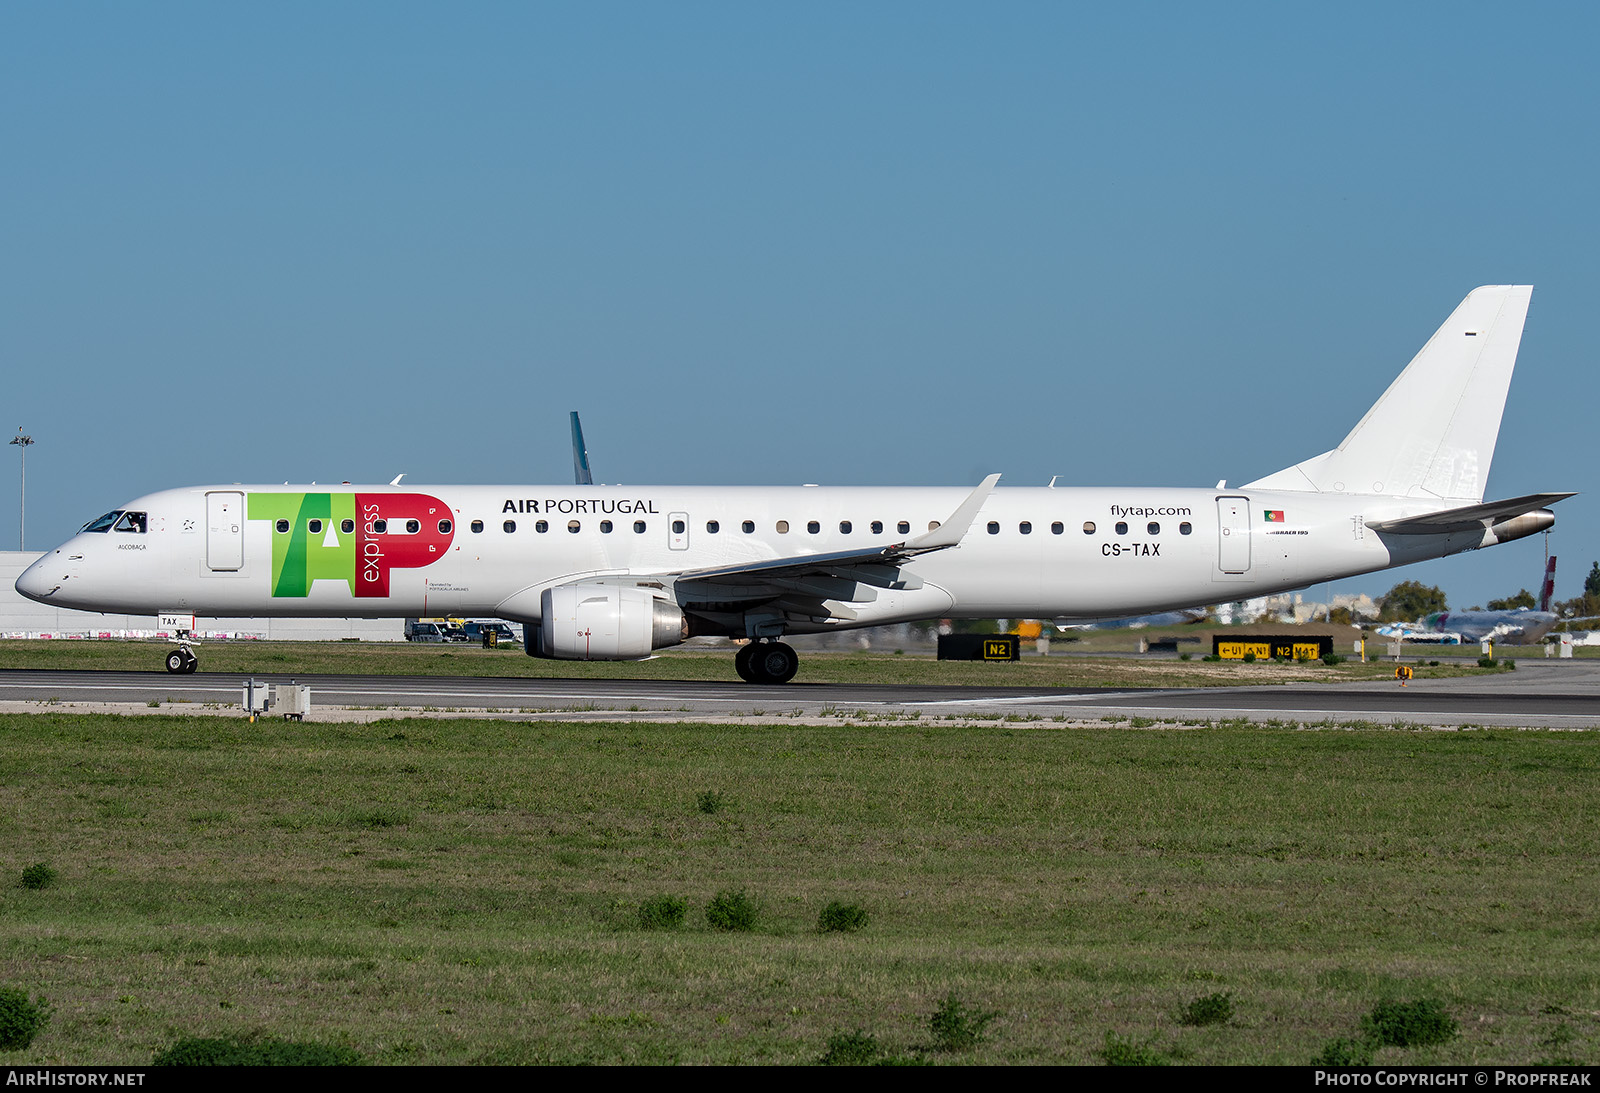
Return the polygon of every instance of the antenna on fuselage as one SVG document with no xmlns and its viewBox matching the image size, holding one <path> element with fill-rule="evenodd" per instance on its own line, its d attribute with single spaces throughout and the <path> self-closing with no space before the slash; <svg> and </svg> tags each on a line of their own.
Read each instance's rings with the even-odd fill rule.
<svg viewBox="0 0 1600 1093">
<path fill-rule="evenodd" d="M 579 485 L 593 485 L 593 479 L 578 412 L 570 411 L 575 483 Z"/>
</svg>

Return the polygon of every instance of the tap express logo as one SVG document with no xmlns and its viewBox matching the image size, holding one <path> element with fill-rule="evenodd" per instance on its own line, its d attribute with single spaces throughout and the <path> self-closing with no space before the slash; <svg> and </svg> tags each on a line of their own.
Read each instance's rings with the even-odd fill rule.
<svg viewBox="0 0 1600 1093">
<path fill-rule="evenodd" d="M 446 553 L 455 534 L 449 508 L 437 498 L 422 494 L 250 493 L 248 497 L 247 519 L 272 521 L 272 596 L 304 599 L 316 580 L 343 580 L 355 598 L 387 598 L 392 570 L 425 568 Z"/>
</svg>

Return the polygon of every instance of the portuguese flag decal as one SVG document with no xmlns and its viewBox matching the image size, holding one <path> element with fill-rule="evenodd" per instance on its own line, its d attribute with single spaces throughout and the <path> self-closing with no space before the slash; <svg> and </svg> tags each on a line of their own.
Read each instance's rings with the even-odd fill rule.
<svg viewBox="0 0 1600 1093">
<path fill-rule="evenodd" d="M 1271 523 L 1280 523 L 1285 522 L 1285 518 L 1283 510 L 1265 510 L 1264 515 L 1265 521 Z"/>
</svg>

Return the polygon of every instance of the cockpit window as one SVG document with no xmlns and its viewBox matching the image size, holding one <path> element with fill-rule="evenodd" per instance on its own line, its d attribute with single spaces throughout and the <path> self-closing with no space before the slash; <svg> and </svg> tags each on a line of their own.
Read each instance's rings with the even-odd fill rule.
<svg viewBox="0 0 1600 1093">
<path fill-rule="evenodd" d="M 126 511 L 112 529 L 117 532 L 126 532 L 142 534 L 146 532 L 147 524 L 147 516 L 146 512 Z"/>
<path fill-rule="evenodd" d="M 122 514 L 123 510 L 114 510 L 84 525 L 80 532 L 85 533 L 91 532 L 100 533 L 108 532 Z"/>
</svg>

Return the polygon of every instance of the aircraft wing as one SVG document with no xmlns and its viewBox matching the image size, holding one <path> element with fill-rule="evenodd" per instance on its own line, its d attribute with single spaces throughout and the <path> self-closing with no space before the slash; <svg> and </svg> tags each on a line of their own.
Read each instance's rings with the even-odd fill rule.
<svg viewBox="0 0 1600 1093">
<path fill-rule="evenodd" d="M 1375 628 L 1375 633 L 1388 638 L 1396 638 L 1406 642 L 1430 644 L 1461 644 L 1463 639 L 1461 634 L 1449 631 L 1436 631 L 1425 629 L 1414 624 L 1401 622 L 1382 625 Z"/>
<path fill-rule="evenodd" d="M 934 530 L 899 543 L 853 550 L 776 558 L 672 573 L 680 602 L 786 598 L 816 609 L 813 613 L 843 618 L 854 617 L 843 602 L 868 602 L 876 598 L 876 589 L 914 589 L 923 586 L 920 578 L 899 568 L 918 555 L 959 546 L 1001 475 L 995 474 L 986 477 L 949 517 Z"/>
<path fill-rule="evenodd" d="M 681 572 L 675 575 L 679 582 L 693 581 L 749 583 L 753 581 L 772 582 L 785 578 L 813 575 L 841 576 L 846 572 L 862 567 L 897 569 L 899 565 L 919 553 L 908 549 L 907 543 L 862 550 L 826 553 L 789 557 Z"/>
<path fill-rule="evenodd" d="M 1537 494 L 1461 507 L 1415 516 L 1386 520 L 1370 520 L 1365 522 L 1367 527 L 1380 532 L 1436 535 L 1487 528 L 1501 521 L 1539 510 L 1576 494 L 1567 492 Z"/>
</svg>

